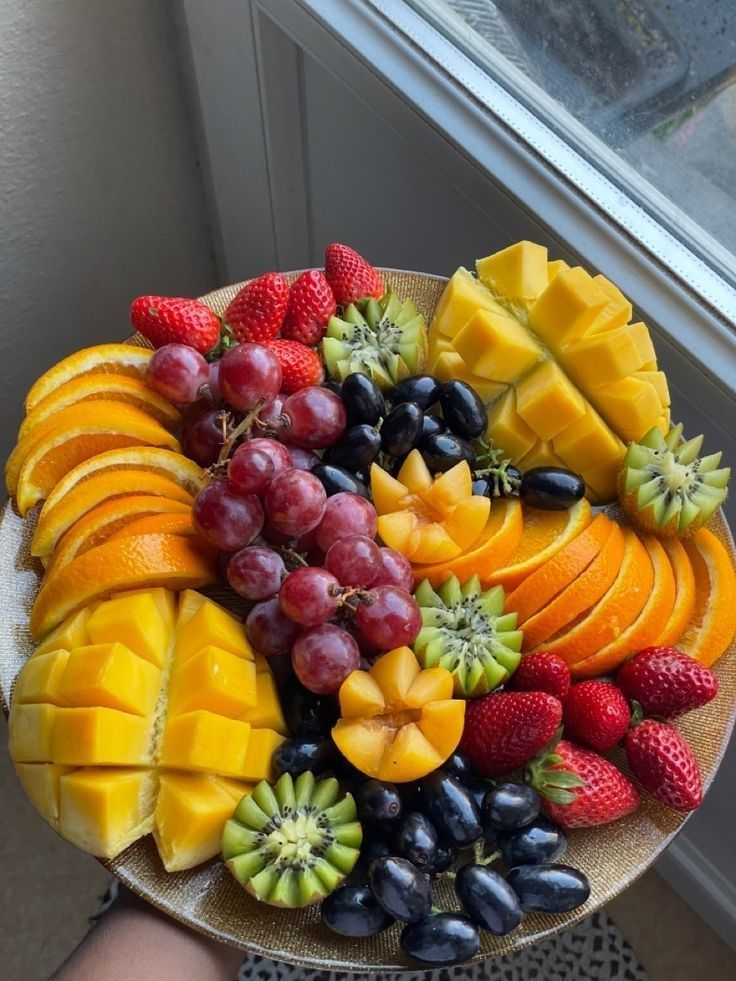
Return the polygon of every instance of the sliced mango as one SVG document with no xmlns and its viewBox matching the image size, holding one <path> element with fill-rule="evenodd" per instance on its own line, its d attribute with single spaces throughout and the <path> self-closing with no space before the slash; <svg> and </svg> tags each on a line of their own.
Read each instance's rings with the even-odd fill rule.
<svg viewBox="0 0 736 981">
<path fill-rule="evenodd" d="M 156 783 L 156 776 L 149 770 L 87 767 L 60 776 L 60 806 L 59 831 L 68 840 L 83 850 L 102 857 L 111 858 L 118 854 L 134 841 L 152 830 Z"/>
</svg>

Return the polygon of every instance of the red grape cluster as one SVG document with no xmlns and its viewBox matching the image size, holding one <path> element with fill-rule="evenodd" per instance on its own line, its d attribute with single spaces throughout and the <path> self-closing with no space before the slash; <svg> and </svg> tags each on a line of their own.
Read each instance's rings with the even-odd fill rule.
<svg viewBox="0 0 736 981">
<path fill-rule="evenodd" d="M 245 624 L 254 647 L 268 657 L 290 653 L 294 670 L 303 686 L 320 695 L 336 692 L 347 675 L 361 666 L 361 657 L 414 641 L 421 626 L 420 610 L 410 591 L 413 585 L 412 566 L 402 554 L 375 544 L 377 515 L 372 503 L 354 493 L 337 493 L 329 498 L 321 481 L 309 471 L 321 460 L 315 452 L 337 443 L 346 428 L 346 411 L 340 396 L 326 388 L 309 386 L 287 397 L 280 394 L 281 369 L 274 355 L 262 345 L 244 343 L 226 352 L 215 371 L 195 350 L 175 343 L 159 349 L 152 359 L 148 377 L 150 386 L 178 404 L 189 405 L 206 394 L 213 402 L 222 395 L 234 412 L 244 415 L 230 434 L 222 408 L 205 410 L 189 422 L 184 438 L 185 452 L 203 465 L 216 464 L 212 481 L 196 496 L 192 515 L 199 534 L 227 556 L 226 576 L 234 591 L 254 604 Z M 251 435 L 251 430 L 279 437 Z"/>
</svg>

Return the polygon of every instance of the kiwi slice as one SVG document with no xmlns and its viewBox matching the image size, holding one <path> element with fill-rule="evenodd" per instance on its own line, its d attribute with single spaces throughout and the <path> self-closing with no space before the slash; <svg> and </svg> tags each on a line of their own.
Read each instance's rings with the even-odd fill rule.
<svg viewBox="0 0 736 981">
<path fill-rule="evenodd" d="M 477 574 L 462 584 L 453 574 L 435 591 L 426 579 L 416 588 L 415 597 L 421 609 L 423 625 L 414 643 L 414 650 L 423 667 L 444 667 L 453 675 L 455 695 L 468 698 L 483 695 L 507 680 L 519 664 L 523 632 L 516 629 L 517 613 L 504 613 L 504 589 L 499 585 L 483 592 Z"/>
<path fill-rule="evenodd" d="M 232 818 L 226 822 L 223 834 L 223 856 L 230 870 L 239 883 L 256 898 L 270 905 L 288 908 L 299 908 L 319 901 L 333 891 L 353 868 L 358 858 L 363 834 L 351 794 L 341 795 L 336 778 L 317 779 L 307 770 L 294 781 L 290 774 L 284 773 L 274 786 L 263 780 L 238 805 Z"/>
<path fill-rule="evenodd" d="M 682 424 L 677 424 L 664 437 L 658 428 L 653 428 L 638 442 L 629 444 L 618 478 L 619 494 L 622 505 L 638 527 L 662 537 L 686 536 L 695 532 L 726 499 L 730 468 L 719 468 L 721 452 L 699 457 L 703 435 L 682 442 Z"/>
<path fill-rule="evenodd" d="M 400 380 L 422 371 L 426 360 L 427 334 L 425 320 L 411 300 L 401 301 L 391 289 L 380 299 L 371 298 L 347 306 L 341 316 L 330 317 L 322 344 L 322 352 L 330 376 L 339 380 L 354 372 L 366 374 L 382 389 L 393 388 Z"/>
</svg>

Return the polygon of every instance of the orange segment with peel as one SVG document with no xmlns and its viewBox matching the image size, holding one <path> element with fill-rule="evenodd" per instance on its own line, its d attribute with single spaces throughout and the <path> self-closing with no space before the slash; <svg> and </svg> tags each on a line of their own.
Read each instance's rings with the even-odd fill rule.
<svg viewBox="0 0 736 981">
<path fill-rule="evenodd" d="M 599 514 L 593 520 L 576 538 L 528 577 L 511 593 L 507 596 L 506 608 L 517 613 L 521 624 L 547 605 L 553 598 L 572 583 L 583 572 L 599 553 L 610 534 L 613 522 L 603 514 Z"/>
<path fill-rule="evenodd" d="M 532 649 L 566 628 L 603 596 L 613 583 L 618 573 L 624 550 L 624 536 L 620 527 L 612 522 L 609 533 L 600 551 L 587 568 L 538 612 L 523 623 L 524 649 Z"/>
<path fill-rule="evenodd" d="M 363 773 L 381 780 L 405 782 L 421 778 L 441 765 L 458 746 L 463 730 L 465 701 L 452 698 L 453 682 L 451 674 L 443 668 L 422 669 L 409 647 L 399 647 L 381 656 L 368 671 L 354 671 L 344 681 L 339 692 L 341 716 L 332 731 L 332 738 L 343 756 Z"/>
<path fill-rule="evenodd" d="M 190 508 L 187 513 L 154 513 L 139 518 L 129 524 L 125 524 L 112 533 L 107 540 L 111 541 L 133 536 L 152 534 L 196 535 L 197 531 L 193 523 Z"/>
<path fill-rule="evenodd" d="M 666 539 L 661 541 L 669 557 L 675 580 L 676 593 L 674 606 L 670 617 L 659 637 L 658 644 L 662 646 L 672 646 L 680 639 L 691 619 L 695 604 L 696 594 L 695 579 L 692 566 L 687 552 L 681 542 L 677 539 Z"/>
<path fill-rule="evenodd" d="M 729 554 L 714 534 L 705 528 L 701 528 L 683 544 L 691 564 L 695 581 L 695 601 L 690 623 L 678 643 L 679 647 L 695 659 L 707 666 L 711 665 L 726 651 L 736 632 L 736 575 Z"/>
<path fill-rule="evenodd" d="M 641 541 L 632 531 L 624 529 L 625 542 L 624 553 L 618 574 L 613 584 L 606 594 L 571 627 L 535 648 L 559 654 L 568 664 L 572 665 L 594 654 L 613 641 L 637 618 L 650 596 L 654 581 L 654 570 L 647 551 Z"/>
<path fill-rule="evenodd" d="M 37 379 L 28 392 L 24 404 L 26 413 L 30 413 L 39 403 L 53 392 L 74 378 L 92 373 L 103 373 L 120 374 L 142 378 L 145 374 L 154 352 L 150 349 L 127 344 L 102 344 L 80 350 L 59 361 Z"/>
<path fill-rule="evenodd" d="M 506 592 L 511 592 L 529 576 L 567 545 L 588 526 L 592 518 L 591 506 L 584 498 L 565 511 L 548 511 L 531 508 L 524 510 L 523 530 L 519 544 L 510 560 L 510 564 L 498 569 L 491 577 L 489 583 L 493 585 L 503 585 Z"/>
<path fill-rule="evenodd" d="M 661 542 L 652 535 L 643 536 L 642 541 L 649 555 L 654 572 L 654 584 L 644 606 L 636 619 L 611 642 L 591 656 L 571 665 L 571 671 L 575 677 L 592 677 L 609 673 L 617 668 L 629 654 L 660 642 L 663 629 L 672 615 L 676 594 L 675 578 L 669 557 Z"/>
<path fill-rule="evenodd" d="M 145 470 L 107 470 L 98 473 L 79 483 L 71 490 L 52 508 L 42 510 L 31 545 L 31 554 L 39 557 L 50 555 L 63 535 L 81 518 L 102 502 L 128 495 L 154 495 L 190 506 L 192 502 L 192 496 L 179 485 L 166 477 Z"/>
<path fill-rule="evenodd" d="M 127 403 L 146 412 L 159 423 L 170 429 L 180 424 L 182 415 L 172 404 L 154 391 L 140 378 L 123 375 L 92 373 L 71 380 L 52 392 L 38 403 L 22 422 L 18 434 L 18 440 L 26 437 L 40 424 L 61 410 L 78 403 L 103 399 Z"/>
<path fill-rule="evenodd" d="M 176 590 L 199 587 L 215 583 L 217 579 L 213 551 L 203 548 L 197 540 L 175 535 L 144 535 L 104 543 L 78 557 L 56 573 L 47 576 L 37 596 L 30 618 L 30 632 L 34 638 L 40 638 L 72 613 L 94 601 L 106 598 L 119 591 L 159 587 Z"/>
</svg>

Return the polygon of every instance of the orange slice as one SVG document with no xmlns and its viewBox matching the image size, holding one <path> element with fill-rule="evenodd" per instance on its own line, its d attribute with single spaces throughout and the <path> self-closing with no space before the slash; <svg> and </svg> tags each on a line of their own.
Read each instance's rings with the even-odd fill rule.
<svg viewBox="0 0 736 981">
<path fill-rule="evenodd" d="M 186 490 L 167 478 L 148 471 L 138 470 L 106 470 L 92 476 L 78 484 L 71 490 L 52 508 L 42 510 L 31 545 L 31 554 L 39 557 L 51 554 L 62 536 L 81 518 L 104 501 L 129 495 L 154 495 L 191 506 L 192 497 Z"/>
<path fill-rule="evenodd" d="M 132 406 L 100 399 L 92 405 L 83 403 L 63 409 L 36 428 L 31 434 L 16 445 L 6 465 L 6 480 L 9 492 L 15 495 L 20 513 L 24 514 L 40 500 L 46 498 L 61 478 L 81 462 L 99 453 L 123 446 L 146 444 L 180 451 L 178 441 L 146 413 Z"/>
<path fill-rule="evenodd" d="M 191 508 L 188 503 L 168 499 L 164 497 L 144 494 L 135 494 L 103 501 L 81 517 L 69 528 L 57 542 L 48 570 L 57 570 L 77 556 L 102 543 L 124 528 L 137 524 L 142 517 L 173 514 L 186 517 L 190 522 Z"/>
<path fill-rule="evenodd" d="M 22 422 L 18 434 L 19 440 L 27 436 L 41 423 L 62 409 L 81 402 L 103 399 L 131 404 L 147 413 L 167 428 L 173 428 L 181 422 L 181 414 L 172 404 L 155 392 L 141 379 L 124 375 L 93 373 L 69 381 L 52 392 L 38 403 Z"/>
<path fill-rule="evenodd" d="M 681 542 L 676 539 L 667 539 L 662 541 L 671 563 L 675 579 L 676 595 L 673 611 L 659 638 L 658 643 L 662 646 L 670 646 L 677 643 L 690 621 L 695 604 L 695 579 L 691 563 L 687 553 Z"/>
<path fill-rule="evenodd" d="M 541 609 L 570 584 L 584 571 L 600 551 L 611 532 L 612 521 L 603 514 L 599 514 L 592 521 L 575 539 L 529 576 L 506 598 L 506 610 L 517 612 L 520 625 Z"/>
<path fill-rule="evenodd" d="M 525 621 L 523 628 L 524 650 L 530 650 L 564 629 L 598 601 L 608 590 L 617 576 L 624 550 L 624 536 L 620 527 L 612 522 L 608 536 L 600 551 L 587 568 L 565 589 L 556 596 L 536 614 Z"/>
<path fill-rule="evenodd" d="M 654 570 L 646 549 L 637 536 L 629 530 L 624 529 L 625 547 L 619 572 L 612 586 L 599 602 L 568 630 L 545 642 L 537 648 L 557 653 L 570 665 L 594 654 L 613 641 L 634 621 L 643 608 L 651 592 L 654 580 Z"/>
<path fill-rule="evenodd" d="M 731 559 L 727 551 L 712 532 L 702 528 L 683 543 L 691 563 L 694 576 L 696 597 L 690 623 L 677 645 L 705 666 L 710 666 L 726 651 L 736 632 L 736 576 Z"/>
<path fill-rule="evenodd" d="M 149 514 L 122 526 L 112 533 L 108 540 L 117 540 L 121 538 L 149 534 L 197 535 L 190 511 L 187 507 L 187 513 L 171 513 Z"/>
<path fill-rule="evenodd" d="M 483 585 L 487 585 L 489 579 L 498 568 L 506 564 L 517 548 L 522 534 L 523 522 L 521 504 L 516 500 L 507 498 L 494 502 L 485 528 L 470 551 L 465 552 L 450 561 L 416 566 L 414 570 L 416 584 L 426 577 L 434 587 L 441 585 L 447 577 L 454 574 L 462 583 L 474 574 L 478 575 Z"/>
<path fill-rule="evenodd" d="M 654 571 L 654 583 L 650 594 L 638 616 L 612 641 L 592 656 L 570 665 L 573 675 L 577 677 L 591 677 L 609 673 L 619 666 L 628 655 L 660 641 L 662 631 L 673 612 L 676 594 L 675 578 L 668 554 L 661 543 L 652 535 L 642 537 L 642 541 L 649 555 Z"/>
<path fill-rule="evenodd" d="M 108 373 L 130 375 L 142 378 L 145 374 L 154 352 L 150 349 L 126 344 L 103 344 L 80 350 L 59 362 L 38 378 L 27 394 L 24 404 L 27 413 L 52 392 L 76 377 L 90 373 Z"/>
<path fill-rule="evenodd" d="M 499 569 L 492 575 L 489 585 L 502 584 L 507 593 L 513 591 L 527 577 L 565 547 L 587 527 L 592 518 L 591 505 L 585 500 L 581 500 L 568 510 L 562 511 L 546 511 L 538 509 L 527 509 L 524 513 L 524 526 L 522 536 L 517 549 L 511 558 L 511 564 Z"/>
<path fill-rule="evenodd" d="M 144 535 L 107 542 L 79 556 L 58 572 L 47 577 L 36 599 L 30 618 L 30 630 L 33 638 L 40 638 L 72 613 L 94 601 L 106 598 L 119 591 L 159 587 L 175 590 L 200 587 L 217 582 L 213 552 L 203 548 L 197 539 L 174 535 Z"/>
</svg>

